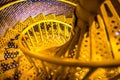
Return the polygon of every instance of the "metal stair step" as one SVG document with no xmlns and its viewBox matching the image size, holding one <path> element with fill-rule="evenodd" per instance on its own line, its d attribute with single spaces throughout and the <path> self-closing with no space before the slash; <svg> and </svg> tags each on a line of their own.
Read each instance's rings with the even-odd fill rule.
<svg viewBox="0 0 120 80">
<path fill-rule="evenodd" d="M 6 34 L 5 32 L 4 37 L 8 40 L 13 39 L 11 38 L 16 38 L 14 37 L 20 33 L 16 30 L 12 28 L 8 28 L 6 31 Z"/>
<path fill-rule="evenodd" d="M 35 21 L 38 21 L 45 20 L 45 15 L 43 14 L 38 14 L 38 15 L 34 17 Z"/>
<path fill-rule="evenodd" d="M 19 22 L 12 28 L 19 31 L 20 32 L 22 32 L 27 26 L 22 23 L 23 22 Z"/>
<path fill-rule="evenodd" d="M 32 18 L 31 16 L 27 18 L 23 23 L 26 27 L 34 23 L 35 22 L 34 18 Z"/>
<path fill-rule="evenodd" d="M 55 14 L 49 14 L 45 16 L 46 21 L 47 20 L 51 19 L 55 20 L 56 18 Z"/>
</svg>

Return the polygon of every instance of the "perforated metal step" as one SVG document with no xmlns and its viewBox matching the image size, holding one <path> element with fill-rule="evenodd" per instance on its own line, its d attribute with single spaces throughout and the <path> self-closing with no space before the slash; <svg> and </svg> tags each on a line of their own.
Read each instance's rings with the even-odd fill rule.
<svg viewBox="0 0 120 80">
<path fill-rule="evenodd" d="M 101 14 L 98 14 L 94 19 L 93 16 L 90 20 L 90 24 L 88 28 L 85 33 L 81 43 L 79 43 L 79 40 L 80 34 L 75 34 L 75 32 L 72 36 L 71 33 L 74 23 L 75 20 L 73 19 L 74 15 L 72 18 L 68 18 L 67 19 L 65 15 L 58 15 L 52 14 L 46 15 L 40 14 L 34 17 L 28 17 L 25 21 L 21 22 L 19 22 L 12 28 L 8 28 L 4 36 L 0 38 L 0 52 L 1 50 L 0 59 L 0 79 L 2 80 L 7 79 L 18 80 L 52 80 L 56 78 L 59 80 L 63 79 L 68 80 L 115 80 L 115 79 L 119 80 L 120 68 L 119 66 L 114 66 L 109 68 L 101 66 L 99 68 L 99 66 L 107 60 L 111 61 L 120 59 L 120 54 L 119 56 L 120 50 L 120 45 L 119 47 L 120 41 L 120 18 L 118 13 L 113 5 L 110 0 L 106 0 L 101 6 L 100 8 Z M 22 47 L 18 45 L 17 44 L 18 40 L 23 45 Z M 97 63 L 95 64 L 90 64 L 90 62 L 94 62 L 93 61 Z M 45 55 L 42 57 L 41 59 L 41 55 Z M 63 62 L 64 66 L 61 66 Z M 77 32 L 79 33 L 80 28 Z M 105 65 L 109 64 L 110 63 L 106 63 Z M 57 57 L 58 59 L 54 58 L 54 57 Z M 94 65 L 98 67 L 93 67 Z M 102 61 L 101 63 L 98 61 Z M 77 27 L 76 30 L 74 31 L 77 31 Z M 51 57 L 53 57 L 53 58 L 52 60 Z M 63 78 L 66 77 L 67 79 Z M 74 36 L 77 35 L 76 37 Z M 76 62 L 73 61 L 75 60 Z M 65 76 L 60 76 L 63 75 Z"/>
</svg>

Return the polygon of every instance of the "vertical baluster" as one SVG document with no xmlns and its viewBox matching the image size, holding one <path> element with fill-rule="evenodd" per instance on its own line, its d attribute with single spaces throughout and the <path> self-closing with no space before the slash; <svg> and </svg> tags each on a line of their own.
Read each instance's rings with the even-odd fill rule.
<svg viewBox="0 0 120 80">
<path fill-rule="evenodd" d="M 41 62 L 43 69 L 47 76 L 49 75 L 49 73 L 44 61 L 41 61 Z"/>
<path fill-rule="evenodd" d="M 29 61 L 31 65 L 35 67 L 37 73 L 39 73 L 39 70 L 35 63 L 35 59 L 30 57 L 31 56 L 25 55 L 28 60 Z"/>
<path fill-rule="evenodd" d="M 86 75 L 84 76 L 82 80 L 89 80 L 90 76 L 98 69 L 96 68 L 90 68 Z"/>
<path fill-rule="evenodd" d="M 52 34 L 53 39 L 54 37 L 54 31 L 53 22 L 51 22 Z"/>
<path fill-rule="evenodd" d="M 44 23 L 44 26 L 47 39 L 48 39 L 48 35 L 46 23 Z"/>
<path fill-rule="evenodd" d="M 64 36 L 66 39 L 67 33 L 67 26 L 64 26 Z"/>
<path fill-rule="evenodd" d="M 72 33 L 72 28 L 71 28 L 67 26 L 67 36 L 69 40 L 70 38 L 70 37 Z"/>
<path fill-rule="evenodd" d="M 24 36 L 23 39 L 25 43 L 29 50 L 31 50 L 31 48 L 29 44 L 25 38 Z"/>
<path fill-rule="evenodd" d="M 27 34 L 29 38 L 32 45 L 33 46 L 35 46 L 31 37 L 28 31 L 27 30 Z"/>
<path fill-rule="evenodd" d="M 25 47 L 27 47 L 25 42 L 23 41 L 22 40 L 22 45 Z"/>
<path fill-rule="evenodd" d="M 41 29 L 40 24 L 38 24 L 38 28 L 39 30 L 40 36 L 43 42 L 43 35 Z"/>
<path fill-rule="evenodd" d="M 60 36 L 61 29 L 60 28 L 60 24 L 59 23 L 55 23 L 57 24 L 56 28 L 57 26 L 58 36 Z"/>
<path fill-rule="evenodd" d="M 66 37 L 69 37 L 68 26 L 66 26 Z"/>
<path fill-rule="evenodd" d="M 36 41 L 38 44 L 38 40 L 35 32 L 33 27 L 31 28 Z"/>
</svg>

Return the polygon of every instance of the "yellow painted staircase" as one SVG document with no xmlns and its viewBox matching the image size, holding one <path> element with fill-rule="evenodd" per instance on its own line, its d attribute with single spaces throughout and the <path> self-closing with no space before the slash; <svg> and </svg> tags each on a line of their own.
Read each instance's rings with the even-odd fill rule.
<svg viewBox="0 0 120 80">
<path fill-rule="evenodd" d="M 106 0 L 101 6 L 100 8 L 101 14 L 98 14 L 94 19 L 93 16 L 90 20 L 89 26 L 84 35 L 82 42 L 81 43 L 80 36 L 80 28 L 76 27 L 74 27 L 74 23 L 75 19 L 74 16 L 71 18 L 67 18 L 63 15 L 58 15 L 52 14 L 46 15 L 40 14 L 34 17 L 28 17 L 25 21 L 21 22 L 19 22 L 12 28 L 8 28 L 4 36 L 0 38 L 0 52 L 1 50 L 0 59 L 0 79 L 2 80 L 6 79 L 7 80 L 11 79 L 14 80 L 65 80 L 119 80 L 120 78 L 120 45 L 120 18 L 116 10 L 112 4 L 110 0 Z"/>
<path fill-rule="evenodd" d="M 16 25 L 11 28 L 7 28 L 6 32 L 3 37 L 0 38 L 0 48 L 2 52 L 1 53 L 1 57 L 0 61 L 1 61 L 0 65 L 2 65 L 0 70 L 1 72 L 0 74 L 1 80 L 8 79 L 10 79 L 19 80 L 17 79 L 24 80 L 22 79 L 27 80 L 27 79 L 32 80 L 39 78 L 39 80 L 45 80 L 50 77 L 47 70 L 46 69 L 45 63 L 37 59 L 33 59 L 29 56 L 22 53 L 18 46 L 15 42 L 17 42 L 19 38 L 19 35 L 23 33 L 22 32 L 28 28 L 28 30 L 25 34 L 23 40 L 24 38 L 23 44 L 33 52 L 38 52 L 43 51 L 47 49 L 49 49 L 53 47 L 54 51 L 53 50 L 54 54 L 48 53 L 45 54 L 48 55 L 54 55 L 57 47 L 59 47 L 66 43 L 70 38 L 71 32 L 73 28 L 74 20 L 74 16 L 71 18 L 67 18 L 63 15 L 60 15 L 56 16 L 55 14 L 43 15 L 45 14 L 40 14 L 34 17 L 28 17 L 24 22 L 20 22 L 16 23 Z M 13 65 L 13 62 L 15 62 L 15 65 Z M 30 26 L 32 27 L 29 27 Z"/>
</svg>

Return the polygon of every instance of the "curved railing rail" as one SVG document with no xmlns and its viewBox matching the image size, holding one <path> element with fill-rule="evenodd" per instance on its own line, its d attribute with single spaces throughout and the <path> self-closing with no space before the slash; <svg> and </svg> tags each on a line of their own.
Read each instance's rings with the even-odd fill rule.
<svg viewBox="0 0 120 80">
<path fill-rule="evenodd" d="M 33 24 L 28 27 L 24 30 L 23 31 L 20 35 L 19 39 L 19 43 L 18 43 L 20 48 L 24 53 L 25 54 L 30 56 L 34 58 L 40 59 L 40 60 L 55 64 L 59 65 L 70 66 L 75 66 L 73 67 L 77 66 L 84 67 L 90 67 L 88 68 L 93 67 L 112 67 L 119 66 L 120 64 L 120 60 L 107 60 L 103 62 L 104 61 L 84 61 L 73 59 L 63 58 L 61 59 L 60 57 L 48 56 L 44 54 L 40 54 L 37 52 L 32 52 L 31 53 L 30 48 L 27 44 L 28 47 L 23 46 L 22 41 L 24 37 L 24 36 L 28 31 L 29 30 L 35 25 L 46 22 L 56 22 L 60 24 L 60 23 L 65 24 L 63 25 L 70 27 L 71 28 L 73 27 L 63 22 L 55 20 L 42 20 L 44 21 L 40 21 Z"/>
<path fill-rule="evenodd" d="M 31 25 L 24 30 L 23 31 L 21 34 L 25 34 L 26 32 L 27 31 L 35 25 L 42 23 L 49 22 L 53 22 L 60 23 L 66 26 L 67 26 L 72 29 L 72 26 L 68 24 L 61 21 L 55 20 L 42 20 L 40 21 L 39 21 Z"/>
<path fill-rule="evenodd" d="M 72 26 L 63 22 L 56 20 L 43 20 L 41 21 L 35 22 L 35 23 L 29 26 L 22 31 L 24 32 L 21 32 L 21 38 L 19 39 L 19 43 L 23 42 L 24 46 L 25 46 L 30 50 L 32 49 L 30 48 L 36 47 L 36 45 L 42 42 L 43 44 L 45 40 L 45 38 L 49 39 L 49 35 L 53 38 L 56 36 L 61 36 L 65 38 L 67 40 L 71 39 L 70 38 L 71 33 L 72 29 Z"/>
<path fill-rule="evenodd" d="M 1 8 L 0 6 L 0 11 L 8 7 L 17 3 L 25 1 L 26 0 L 18 0 L 14 1 L 2 6 Z"/>
<path fill-rule="evenodd" d="M 76 7 L 77 6 L 79 5 L 72 2 L 65 0 L 57 0 L 64 3 L 69 4 Z"/>
</svg>

